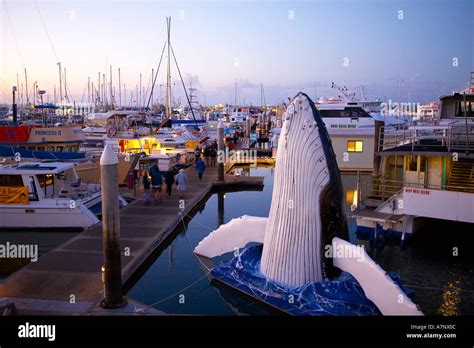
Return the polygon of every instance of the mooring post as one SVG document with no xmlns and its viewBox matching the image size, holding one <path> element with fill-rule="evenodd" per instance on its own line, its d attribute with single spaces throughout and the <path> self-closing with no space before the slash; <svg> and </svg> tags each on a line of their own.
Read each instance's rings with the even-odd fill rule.
<svg viewBox="0 0 474 348">
<path fill-rule="evenodd" d="M 115 308 L 124 306 L 127 302 L 122 296 L 121 258 L 120 241 L 119 187 L 118 178 L 118 158 L 111 145 L 107 144 L 101 156 L 100 162 L 101 170 L 102 219 L 102 232 L 104 259 L 104 265 L 102 268 L 103 275 L 102 276 L 104 288 L 104 300 L 101 305 L 106 308 Z"/>
<path fill-rule="evenodd" d="M 220 119 L 217 127 L 218 147 L 218 176 L 217 180 L 220 181 L 224 181 L 224 169 L 225 157 L 224 136 L 224 125 L 223 123 Z"/>
<path fill-rule="evenodd" d="M 218 192 L 218 226 L 220 226 L 224 224 L 224 203 L 225 193 L 223 192 Z"/>
</svg>

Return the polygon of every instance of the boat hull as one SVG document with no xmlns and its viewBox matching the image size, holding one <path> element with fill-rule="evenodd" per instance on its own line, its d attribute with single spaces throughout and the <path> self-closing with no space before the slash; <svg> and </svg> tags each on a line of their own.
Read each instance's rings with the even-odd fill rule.
<svg viewBox="0 0 474 348">
<path fill-rule="evenodd" d="M 5 205 L 0 207 L 0 230 L 39 230 L 43 229 L 54 230 L 83 230 L 98 223 L 99 219 L 87 208 L 81 204 L 73 208 L 68 205 L 44 207 L 30 205 L 26 206 L 18 205 Z"/>
</svg>

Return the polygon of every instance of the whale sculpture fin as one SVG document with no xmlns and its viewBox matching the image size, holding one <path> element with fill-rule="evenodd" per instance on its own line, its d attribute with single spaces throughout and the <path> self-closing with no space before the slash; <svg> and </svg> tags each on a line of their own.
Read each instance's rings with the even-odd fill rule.
<svg viewBox="0 0 474 348">
<path fill-rule="evenodd" d="M 209 258 L 212 258 L 237 249 L 245 247 L 248 243 L 253 242 L 263 243 L 264 233 L 268 218 L 264 217 L 257 217 L 245 215 L 241 217 L 233 219 L 226 224 L 222 225 L 217 229 L 213 231 L 196 246 L 193 253 Z"/>
<path fill-rule="evenodd" d="M 385 271 L 368 256 L 364 249 L 339 238 L 335 237 L 332 241 L 333 262 L 335 266 L 351 274 L 356 279 L 363 289 L 366 296 L 376 305 L 383 315 L 424 315 L 411 300 L 393 280 L 387 275 Z M 337 252 L 342 249 L 341 253 Z"/>
</svg>

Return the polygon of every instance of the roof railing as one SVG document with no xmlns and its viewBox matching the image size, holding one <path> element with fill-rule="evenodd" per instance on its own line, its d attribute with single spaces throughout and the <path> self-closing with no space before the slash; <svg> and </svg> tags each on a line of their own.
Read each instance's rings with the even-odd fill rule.
<svg viewBox="0 0 474 348">
<path fill-rule="evenodd" d="M 457 151 L 466 151 L 470 149 L 474 149 L 474 124 L 465 125 L 456 121 L 447 125 L 437 126 L 429 126 L 423 125 L 411 126 L 407 128 L 401 129 L 388 128 L 384 126 L 380 128 L 380 140 L 379 147 L 382 151 L 396 148 L 402 146 L 411 145 L 411 151 L 414 151 L 418 145 L 423 145 L 423 147 L 431 150 L 437 147 L 446 147 L 448 152 Z"/>
</svg>

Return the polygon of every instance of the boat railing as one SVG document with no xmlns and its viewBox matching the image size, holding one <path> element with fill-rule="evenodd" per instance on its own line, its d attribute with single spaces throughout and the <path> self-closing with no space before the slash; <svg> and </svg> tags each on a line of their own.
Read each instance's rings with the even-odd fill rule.
<svg viewBox="0 0 474 348">
<path fill-rule="evenodd" d="M 460 192 L 473 193 L 472 188 L 464 186 L 448 185 L 436 185 L 404 181 L 389 180 L 381 178 L 365 177 L 359 180 L 359 190 L 358 197 L 360 202 L 371 200 L 375 201 L 379 204 L 383 203 L 406 187 L 413 188 Z"/>
<path fill-rule="evenodd" d="M 456 121 L 446 125 L 439 126 L 425 125 L 417 125 L 402 129 L 395 129 L 392 127 L 381 127 L 379 131 L 379 148 L 381 151 L 395 148 L 405 146 L 404 150 L 406 150 L 406 145 L 410 145 L 413 152 L 418 145 L 422 145 L 424 150 L 429 151 L 443 151 L 447 150 L 449 152 L 474 150 L 474 123 L 465 124 L 461 121 Z"/>
</svg>

